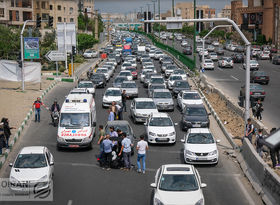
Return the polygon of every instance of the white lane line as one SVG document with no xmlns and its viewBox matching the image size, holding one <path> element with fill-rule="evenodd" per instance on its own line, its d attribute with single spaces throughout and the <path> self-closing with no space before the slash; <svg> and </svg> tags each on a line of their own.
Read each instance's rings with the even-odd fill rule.
<svg viewBox="0 0 280 205">
<path fill-rule="evenodd" d="M 68 205 L 72 205 L 73 201 L 71 200 L 69 200 L 67 204 Z"/>
<path fill-rule="evenodd" d="M 238 66 L 239 69 L 243 71 L 245 70 L 241 67 L 239 66 Z"/>
<path fill-rule="evenodd" d="M 239 79 L 231 75 L 232 78 L 238 81 Z"/>
<path fill-rule="evenodd" d="M 250 205 L 254 205 L 255 204 L 254 201 L 247 191 L 243 184 L 242 183 L 239 177 L 236 177 L 237 184 L 238 184 L 240 188 L 242 193 L 243 193 L 247 200 Z"/>
<path fill-rule="evenodd" d="M 217 67 L 217 69 L 223 72 L 224 70 L 219 67 Z"/>
</svg>

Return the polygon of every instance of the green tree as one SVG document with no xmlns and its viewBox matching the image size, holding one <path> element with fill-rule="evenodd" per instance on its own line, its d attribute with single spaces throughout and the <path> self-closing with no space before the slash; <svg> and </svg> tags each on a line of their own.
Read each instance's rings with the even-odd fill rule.
<svg viewBox="0 0 280 205">
<path fill-rule="evenodd" d="M 201 37 L 202 37 L 206 36 L 209 32 L 209 30 L 204 30 L 200 32 L 199 35 Z"/>
<path fill-rule="evenodd" d="M 3 26 L 5 25 L 0 25 L 0 58 L 7 59 L 16 60 L 20 53 L 20 33 L 19 29 L 11 27 Z"/>
<path fill-rule="evenodd" d="M 87 49 L 92 48 L 94 44 L 98 43 L 98 39 L 97 41 L 93 36 L 94 35 L 84 34 L 86 33 L 81 33 L 77 35 L 78 43 L 78 49 L 84 52 Z"/>
</svg>

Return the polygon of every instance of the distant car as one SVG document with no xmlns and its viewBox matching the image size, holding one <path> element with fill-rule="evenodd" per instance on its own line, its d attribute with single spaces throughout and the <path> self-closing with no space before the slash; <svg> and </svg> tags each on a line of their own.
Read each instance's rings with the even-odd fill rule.
<svg viewBox="0 0 280 205">
<path fill-rule="evenodd" d="M 253 48 L 251 52 L 252 57 L 257 57 L 258 54 L 262 52 L 261 51 L 259 48 Z"/>
<path fill-rule="evenodd" d="M 268 75 L 263 71 L 255 71 L 251 72 L 250 78 L 250 82 L 253 83 L 267 84 L 266 85 L 268 84 L 270 79 Z"/>
<path fill-rule="evenodd" d="M 170 76 L 167 81 L 167 85 L 168 89 L 172 89 L 174 85 L 175 81 L 179 80 L 183 80 L 182 76 L 180 75 L 173 74 L 171 75 Z"/>
<path fill-rule="evenodd" d="M 54 159 L 48 148 L 43 146 L 31 146 L 22 148 L 16 157 L 15 162 L 10 164 L 11 169 L 9 179 L 9 186 L 12 191 L 19 192 L 29 192 L 34 190 L 38 191 L 42 191 L 50 187 L 53 179 L 54 171 Z"/>
<path fill-rule="evenodd" d="M 77 87 L 80 88 L 86 88 L 89 92 L 90 94 L 95 95 L 95 87 L 96 87 L 93 83 L 92 81 L 81 81 L 79 82 Z"/>
<path fill-rule="evenodd" d="M 168 78 L 174 71 L 174 70 L 178 69 L 178 67 L 174 65 L 168 65 L 166 68 L 165 73 L 165 77 Z"/>
<path fill-rule="evenodd" d="M 143 69 L 140 75 L 140 82 L 143 83 L 144 83 L 145 77 L 147 73 L 153 73 L 153 70 L 149 69 L 145 69 L 144 71 Z"/>
<path fill-rule="evenodd" d="M 136 81 L 124 81 L 123 83 L 122 81 L 121 87 L 120 87 L 122 91 L 125 90 L 126 90 L 126 92 L 127 96 L 132 97 L 138 97 L 138 88 L 135 82 Z"/>
<path fill-rule="evenodd" d="M 214 46 L 219 46 L 220 45 L 218 41 L 213 41 L 212 44 Z"/>
<path fill-rule="evenodd" d="M 210 124 L 210 122 L 208 114 L 203 104 L 196 104 L 194 105 L 187 105 L 182 112 L 182 121 L 181 119 L 182 130 L 187 130 L 190 128 L 208 128 Z"/>
<path fill-rule="evenodd" d="M 164 84 L 150 84 L 148 87 L 148 97 L 152 97 L 153 93 L 154 90 L 157 89 L 166 89 L 166 85 Z"/>
<path fill-rule="evenodd" d="M 279 65 L 280 63 L 280 55 L 274 55 L 272 58 L 272 64 Z"/>
<path fill-rule="evenodd" d="M 244 63 L 244 55 L 240 53 L 233 53 L 235 54 L 231 54 L 233 55 L 231 56 L 234 63 Z"/>
<path fill-rule="evenodd" d="M 132 67 L 132 66 L 131 62 L 124 62 L 121 67 L 121 70 L 126 70 L 127 67 Z"/>
<path fill-rule="evenodd" d="M 219 46 L 216 50 L 216 53 L 219 55 L 224 55 L 224 49 L 220 47 Z"/>
<path fill-rule="evenodd" d="M 211 45 L 208 45 L 207 50 L 209 52 L 213 52 L 215 49 L 215 47 Z"/>
<path fill-rule="evenodd" d="M 152 97 L 156 105 L 158 110 L 161 111 L 174 111 L 174 102 L 171 94 L 169 90 L 168 89 L 164 89 L 160 90 L 161 89 L 157 89 L 153 91 L 153 93 Z"/>
<path fill-rule="evenodd" d="M 177 97 L 177 103 L 180 109 L 180 110 L 184 110 L 186 106 L 190 105 L 199 104 L 203 104 L 203 102 L 198 92 L 193 90 L 185 90 L 180 92 Z"/>
<path fill-rule="evenodd" d="M 88 50 L 84 52 L 83 57 L 86 58 L 96 58 L 98 56 L 98 52 L 93 50 Z"/>
<path fill-rule="evenodd" d="M 105 75 L 106 81 L 109 81 L 110 77 L 109 71 L 108 68 L 98 68 L 96 71 L 96 73 L 100 73 Z"/>
<path fill-rule="evenodd" d="M 208 128 L 190 128 L 187 133 L 181 141 L 183 142 L 184 146 L 184 155 L 183 153 L 185 163 L 190 164 L 218 164 L 219 154 L 216 143 L 220 142 L 219 141 L 219 140 L 216 141 Z"/>
<path fill-rule="evenodd" d="M 118 76 L 114 79 L 113 83 L 113 87 L 118 88 L 120 88 L 122 83 L 125 81 L 128 81 L 128 78 L 125 76 Z"/>
<path fill-rule="evenodd" d="M 127 70 L 131 72 L 133 79 L 134 81 L 134 79 L 138 79 L 138 73 L 136 67 L 126 67 L 125 71 L 126 70 Z"/>
<path fill-rule="evenodd" d="M 250 99 L 252 100 L 256 100 L 261 99 L 263 101 L 265 99 L 266 93 L 262 86 L 258 84 L 254 83 L 250 84 Z M 245 100 L 245 86 L 244 84 L 241 88 L 240 92 L 240 96 L 244 98 Z"/>
<path fill-rule="evenodd" d="M 119 88 L 114 88 L 110 87 L 112 88 L 107 88 L 107 89 L 104 94 L 103 98 L 102 103 L 103 108 L 106 108 L 112 105 L 112 102 L 116 102 L 117 104 L 121 105 L 122 101 L 121 93 L 121 89 Z"/>
<path fill-rule="evenodd" d="M 217 53 L 213 52 L 212 52 L 208 54 L 208 58 L 209 58 L 213 61 L 218 61 L 218 57 Z"/>
<path fill-rule="evenodd" d="M 161 84 L 165 85 L 165 81 L 163 77 L 161 76 L 159 76 L 155 75 L 157 76 L 153 76 L 150 78 L 149 85 L 148 86 L 152 84 Z"/>
<path fill-rule="evenodd" d="M 210 59 L 205 59 L 203 64 L 203 62 L 201 62 L 201 67 L 200 65 L 201 69 L 204 68 L 206 70 L 214 70 L 215 66 L 213 61 Z"/>
<path fill-rule="evenodd" d="M 251 71 L 255 71 L 259 70 L 259 63 L 255 60 L 250 60 L 250 69 Z M 246 69 L 246 65 L 244 62 L 243 67 L 243 69 Z"/>
<path fill-rule="evenodd" d="M 190 46 L 185 46 L 187 47 L 183 48 L 183 54 L 188 55 L 192 55 L 192 47 Z"/>
<path fill-rule="evenodd" d="M 180 75 L 181 76 L 183 80 L 187 80 L 187 76 L 186 72 L 182 69 L 177 69 L 173 71 L 173 74 L 176 75 Z"/>
<path fill-rule="evenodd" d="M 131 71 L 127 70 L 122 70 L 119 74 L 119 76 L 122 76 L 127 77 L 128 80 L 133 80 L 133 77 Z"/>
<path fill-rule="evenodd" d="M 176 141 L 176 133 L 174 125 L 175 125 L 172 120 L 170 116 L 166 113 L 152 113 L 148 118 L 146 123 L 144 124 L 146 129 L 146 133 L 148 137 L 148 142 L 153 144 L 158 143 L 170 143 L 174 144 Z"/>
<path fill-rule="evenodd" d="M 158 112 L 157 107 L 152 98 L 134 98 L 131 103 L 130 110 L 130 117 L 131 117 L 133 122 L 135 123 L 140 122 L 146 122 L 147 119 L 151 113 L 155 113 Z"/>
<path fill-rule="evenodd" d="M 257 59 L 264 60 L 269 60 L 270 58 L 270 52 L 268 51 L 263 51 L 257 54 Z"/>
<path fill-rule="evenodd" d="M 243 53 L 245 50 L 244 46 L 243 46 L 240 45 L 236 47 L 234 51 L 236 52 Z"/>
<path fill-rule="evenodd" d="M 182 47 L 186 47 L 188 44 L 188 42 L 186 41 L 182 41 L 181 44 Z"/>
<path fill-rule="evenodd" d="M 196 52 L 198 53 L 202 50 L 202 46 L 198 45 L 196 48 Z"/>
<path fill-rule="evenodd" d="M 200 59 L 202 57 L 203 53 L 204 53 L 204 56 L 207 57 L 209 53 L 207 50 L 204 50 L 204 52 L 203 51 L 202 49 L 199 53 Z"/>
<path fill-rule="evenodd" d="M 177 97 L 177 96 L 181 91 L 190 90 L 191 88 L 189 84 L 186 80 L 176 80 L 174 83 L 172 91 L 173 96 L 176 97 Z"/>
<path fill-rule="evenodd" d="M 155 182 L 150 185 L 154 190 L 153 199 L 152 205 L 167 205 L 172 204 L 181 205 L 185 204 L 192 205 L 205 205 L 205 202 L 202 190 L 202 188 L 206 187 L 207 185 L 201 182 L 201 179 L 199 173 L 193 165 L 175 164 L 167 164 L 161 166 L 157 171 L 155 177 Z"/>
<path fill-rule="evenodd" d="M 106 85 L 106 78 L 104 74 L 100 74 L 94 73 L 90 78 L 90 79 L 92 82 L 97 88 L 100 87 L 104 88 Z"/>
<path fill-rule="evenodd" d="M 218 66 L 222 68 L 233 68 L 233 61 L 231 57 L 222 57 L 218 62 Z"/>
<path fill-rule="evenodd" d="M 159 60 L 161 56 L 162 58 L 164 56 L 164 53 L 161 51 L 156 51 L 154 57 L 155 60 Z"/>
</svg>

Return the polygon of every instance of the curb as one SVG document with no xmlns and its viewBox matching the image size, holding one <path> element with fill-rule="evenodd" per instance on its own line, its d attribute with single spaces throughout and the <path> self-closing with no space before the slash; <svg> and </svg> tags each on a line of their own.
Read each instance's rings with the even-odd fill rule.
<svg viewBox="0 0 280 205">
<path fill-rule="evenodd" d="M 20 126 L 17 130 L 17 131 L 11 139 L 9 144 L 10 148 L 11 149 L 5 150 L 4 155 L 5 156 L 0 157 L 0 170 L 8 157 L 9 154 L 12 150 L 19 137 L 20 137 L 24 129 L 25 125 L 27 125 L 28 121 L 32 118 L 33 111 L 32 107 L 28 112 L 26 116 Z M 58 81 L 56 81 L 52 83 L 47 89 L 43 91 L 40 97 L 42 100 L 46 94 L 60 82 Z"/>
</svg>

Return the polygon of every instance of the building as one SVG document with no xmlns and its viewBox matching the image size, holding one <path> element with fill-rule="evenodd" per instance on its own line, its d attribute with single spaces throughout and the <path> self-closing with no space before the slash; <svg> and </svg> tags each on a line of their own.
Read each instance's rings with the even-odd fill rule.
<svg viewBox="0 0 280 205">
<path fill-rule="evenodd" d="M 225 6 L 220 13 L 217 14 L 217 17 L 220 18 L 227 18 L 231 19 L 231 5 L 225 5 Z"/>
<path fill-rule="evenodd" d="M 273 38 L 273 42 L 278 49 L 280 49 L 280 21 L 279 23 L 280 17 L 280 0 L 274 0 L 273 3 L 274 10 L 273 23 L 273 27 L 274 27 L 273 31 L 274 35 Z"/>
<path fill-rule="evenodd" d="M 253 33 L 254 33 L 254 37 L 256 41 L 256 36 L 259 34 L 265 35 L 266 39 L 267 40 L 272 39 L 270 40 L 275 41 L 275 31 L 274 33 L 275 27 L 275 16 L 274 16 L 276 9 L 276 7 L 274 3 L 273 4 L 274 0 L 248 0 L 248 6 L 243 6 L 242 1 L 243 0 L 240 0 L 236 1 L 232 1 L 231 3 L 231 7 L 232 11 L 231 12 L 232 20 L 233 20 L 239 25 L 240 25 L 243 30 L 247 30 Z"/>
</svg>

